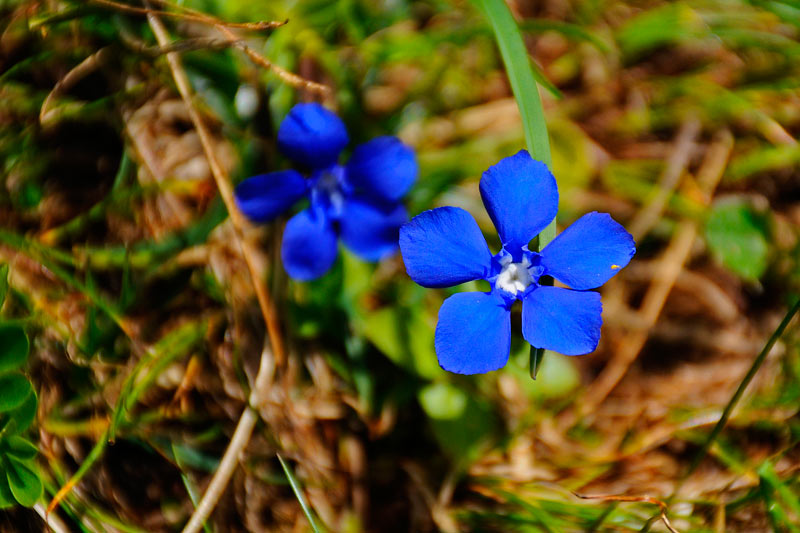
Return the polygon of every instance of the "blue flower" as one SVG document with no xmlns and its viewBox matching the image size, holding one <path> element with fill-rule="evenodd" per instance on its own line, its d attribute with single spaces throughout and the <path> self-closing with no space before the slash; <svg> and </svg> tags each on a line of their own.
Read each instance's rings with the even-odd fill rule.
<svg viewBox="0 0 800 533">
<path fill-rule="evenodd" d="M 585 215 L 561 233 L 540 252 L 529 251 L 527 244 L 557 216 L 558 194 L 555 178 L 543 163 L 534 160 L 523 150 L 491 167 L 481 176 L 480 191 L 483 202 L 498 231 L 502 244 L 499 254 L 492 254 L 475 220 L 468 212 L 456 207 L 443 207 L 423 212 L 401 227 L 399 243 L 408 274 L 416 282 L 425 287 L 445 287 L 480 279 L 490 282 L 491 291 L 458 293 L 445 300 L 441 307 L 435 334 L 435 349 L 442 369 L 461 374 L 482 373 L 503 368 L 509 357 L 511 333 L 510 309 L 515 300 L 522 300 L 522 333 L 527 342 L 537 348 L 548 349 L 568 355 L 581 355 L 594 351 L 599 341 L 602 321 L 600 294 L 589 290 L 599 287 L 627 265 L 635 252 L 635 244 L 630 234 L 607 214 L 593 212 Z M 550 276 L 568 285 L 571 289 L 553 287 L 540 283 L 542 276 Z"/>
<path fill-rule="evenodd" d="M 339 236 L 347 247 L 366 261 L 376 261 L 396 251 L 399 227 L 407 220 L 407 213 L 400 201 L 417 178 L 418 168 L 414 152 L 395 137 L 379 137 L 356 147 L 348 163 L 343 166 L 338 163 L 340 154 L 349 141 L 345 126 L 335 114 L 316 103 L 296 104 L 281 124 L 277 138 L 279 150 L 306 172 L 307 178 L 295 170 L 286 170 L 250 177 L 236 187 L 235 196 L 238 207 L 252 221 L 262 223 L 271 221 L 306 196 L 311 204 L 288 221 L 283 236 L 281 255 L 285 269 L 292 278 L 303 281 L 318 278 L 328 271 L 337 258 L 337 241 Z"/>
</svg>

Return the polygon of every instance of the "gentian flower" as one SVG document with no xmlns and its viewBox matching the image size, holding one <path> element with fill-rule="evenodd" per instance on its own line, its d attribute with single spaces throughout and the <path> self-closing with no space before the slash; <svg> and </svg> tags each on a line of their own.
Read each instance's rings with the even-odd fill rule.
<svg viewBox="0 0 800 533">
<path fill-rule="evenodd" d="M 528 244 L 555 218 L 558 207 L 558 193 L 555 179 L 546 166 L 523 150 L 484 171 L 480 184 L 482 200 L 500 236 L 503 248 L 496 254 L 492 254 L 474 218 L 465 210 L 455 207 L 441 207 L 421 213 L 401 228 L 399 243 L 408 274 L 417 284 L 432 288 L 447 287 L 482 278 L 490 283 L 491 291 L 458 293 L 447 298 L 441 306 L 435 333 L 435 348 L 440 366 L 446 370 L 462 374 L 482 373 L 502 368 L 509 358 L 511 333 L 510 309 L 515 300 L 522 300 L 522 334 L 530 345 L 570 355 L 581 355 L 594 351 L 599 341 L 602 309 L 599 293 L 588 290 L 599 287 L 627 265 L 635 252 L 633 237 L 607 214 L 594 212 L 584 215 L 561 233 L 540 252 L 529 251 Z M 572 288 L 559 288 L 540 283 L 543 276 L 551 276 Z"/>
<path fill-rule="evenodd" d="M 316 103 L 294 105 L 280 125 L 277 138 L 279 150 L 308 174 L 308 179 L 294 169 L 268 173 L 248 178 L 235 188 L 235 198 L 239 209 L 254 222 L 265 223 L 274 219 L 306 196 L 310 201 L 309 207 L 292 217 L 286 225 L 281 248 L 282 263 L 290 277 L 304 281 L 320 277 L 330 269 L 336 259 L 338 237 L 357 255 L 368 261 L 376 261 L 396 251 L 399 227 L 408 219 L 406 210 L 400 201 L 416 179 L 418 168 L 414 151 L 395 137 L 378 137 L 356 147 L 348 163 L 343 166 L 338 163 L 340 154 L 349 141 L 344 124 L 335 114 Z"/>
</svg>

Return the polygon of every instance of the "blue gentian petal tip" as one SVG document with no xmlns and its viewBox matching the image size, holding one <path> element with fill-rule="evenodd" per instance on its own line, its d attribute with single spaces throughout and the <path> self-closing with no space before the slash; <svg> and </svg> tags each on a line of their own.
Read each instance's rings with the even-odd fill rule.
<svg viewBox="0 0 800 533">
<path fill-rule="evenodd" d="M 307 181 L 296 170 L 285 170 L 254 176 L 244 180 L 234 189 L 234 196 L 237 206 L 247 218 L 257 223 L 268 223 L 289 208 L 307 193 L 308 189 Z"/>
<path fill-rule="evenodd" d="M 590 212 L 584 215 L 563 231 L 541 251 L 542 262 L 545 272 L 576 290 L 588 290 L 601 286 L 628 264 L 637 250 L 632 236 L 607 213 Z"/>
<path fill-rule="evenodd" d="M 533 159 L 527 151 L 522 150 L 513 155 L 502 159 L 483 173 L 479 188 L 485 207 L 497 229 L 504 247 L 515 255 L 548 225 L 555 218 L 558 208 L 558 192 L 555 178 L 544 163 Z M 521 258 L 515 257 L 516 262 Z"/>
<path fill-rule="evenodd" d="M 294 106 L 287 115 L 279 127 L 277 139 L 280 151 L 295 162 L 307 168 L 318 169 L 324 169 L 336 163 L 341 152 L 348 143 L 349 138 L 344 124 L 338 116 L 317 103 L 302 103 Z"/>
<path fill-rule="evenodd" d="M 397 201 L 405 195 L 416 180 L 419 170 L 414 150 L 396 137 L 390 136 L 381 136 L 373 139 L 356 147 L 346 167 L 348 181 L 353 185 L 380 200 L 391 202 Z"/>
</svg>

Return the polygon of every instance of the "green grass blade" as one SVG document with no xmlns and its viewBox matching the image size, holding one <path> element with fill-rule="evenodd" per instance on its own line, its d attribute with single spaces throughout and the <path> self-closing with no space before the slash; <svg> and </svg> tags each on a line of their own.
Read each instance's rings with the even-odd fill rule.
<svg viewBox="0 0 800 533">
<path fill-rule="evenodd" d="M 534 73 L 520 30 L 510 11 L 503 0 L 475 0 L 491 24 L 507 73 L 512 89 L 520 109 L 527 146 L 532 156 L 550 166 L 552 165 L 549 139 L 542 106 Z"/>
<path fill-rule="evenodd" d="M 767 355 L 777 341 L 782 335 L 794 316 L 800 311 L 800 298 L 790 308 L 779 325 L 756 358 L 735 392 L 723 411 L 721 418 L 714 427 L 701 448 L 694 458 L 686 472 L 682 477 L 682 481 L 689 477 L 699 465 L 718 436 L 726 424 L 731 414 L 744 392 L 763 363 Z"/>
<path fill-rule="evenodd" d="M 490 22 L 505 65 L 508 78 L 520 110 L 527 147 L 533 158 L 543 162 L 552 170 L 552 162 L 549 138 L 542 105 L 533 68 L 519 28 L 504 0 L 473 0 L 481 9 Z M 540 250 L 556 237 L 555 219 L 538 236 L 538 249 Z M 530 376 L 535 379 L 537 370 L 540 366 L 545 350 L 531 347 L 530 358 Z"/>
<path fill-rule="evenodd" d="M 313 516 L 312 511 L 307 502 L 303 494 L 300 486 L 287 464 L 284 461 L 280 454 L 276 454 L 279 461 L 283 469 L 293 491 L 300 504 L 302 509 L 310 524 L 314 532 L 315 533 L 321 533 L 322 531 L 317 524 Z"/>
</svg>

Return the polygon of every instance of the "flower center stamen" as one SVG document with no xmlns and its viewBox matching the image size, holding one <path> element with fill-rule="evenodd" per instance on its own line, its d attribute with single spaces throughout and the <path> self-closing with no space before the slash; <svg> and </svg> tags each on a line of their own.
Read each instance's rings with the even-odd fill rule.
<svg viewBox="0 0 800 533">
<path fill-rule="evenodd" d="M 502 269 L 495 282 L 496 287 L 512 295 L 524 292 L 534 281 L 529 271 L 530 262 L 527 257 L 523 257 L 522 263 L 514 263 L 509 255 L 502 258 L 500 262 Z"/>
<path fill-rule="evenodd" d="M 317 180 L 314 186 L 314 193 L 319 195 L 320 200 L 331 208 L 333 216 L 340 216 L 344 202 L 344 193 L 342 181 L 343 175 L 343 169 L 337 165 L 327 170 L 320 172 Z"/>
</svg>

